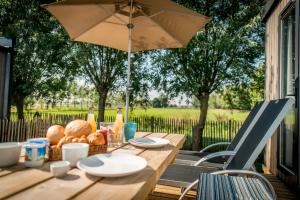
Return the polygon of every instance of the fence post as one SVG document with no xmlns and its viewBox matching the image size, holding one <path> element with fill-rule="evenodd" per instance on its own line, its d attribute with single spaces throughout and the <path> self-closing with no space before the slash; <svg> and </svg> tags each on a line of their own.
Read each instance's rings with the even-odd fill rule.
<svg viewBox="0 0 300 200">
<path fill-rule="evenodd" d="M 229 141 L 231 141 L 232 135 L 231 136 L 232 132 L 232 122 L 230 119 L 228 123 L 230 123 L 228 125 L 228 129 Z"/>
<path fill-rule="evenodd" d="M 150 121 L 150 128 L 151 132 L 154 132 L 154 116 L 151 116 Z"/>
</svg>

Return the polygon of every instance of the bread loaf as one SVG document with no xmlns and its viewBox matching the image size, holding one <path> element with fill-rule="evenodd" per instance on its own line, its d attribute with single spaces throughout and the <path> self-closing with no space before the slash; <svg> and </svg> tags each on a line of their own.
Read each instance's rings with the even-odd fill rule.
<svg viewBox="0 0 300 200">
<path fill-rule="evenodd" d="M 105 140 L 103 134 L 99 133 L 94 133 L 90 134 L 87 138 L 88 142 L 90 143 L 88 144 L 99 145 L 103 145 L 105 144 Z"/>
<path fill-rule="evenodd" d="M 64 132 L 65 136 L 71 136 L 79 138 L 84 135 L 87 135 L 91 133 L 92 132 L 92 128 L 90 124 L 86 121 L 82 120 L 75 120 L 67 124 L 67 125 Z"/>
</svg>

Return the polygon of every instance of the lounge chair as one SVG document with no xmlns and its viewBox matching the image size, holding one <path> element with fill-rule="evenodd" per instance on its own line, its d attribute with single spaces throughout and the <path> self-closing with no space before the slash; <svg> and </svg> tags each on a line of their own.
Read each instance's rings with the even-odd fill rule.
<svg viewBox="0 0 300 200">
<path fill-rule="evenodd" d="M 188 165 L 192 165 L 196 163 L 199 159 L 210 154 L 208 151 L 215 147 L 220 146 L 228 145 L 227 149 L 225 150 L 230 151 L 237 151 L 238 149 L 241 145 L 250 131 L 261 115 L 268 104 L 268 102 L 266 101 L 262 101 L 257 103 L 256 104 L 248 115 L 248 116 L 236 134 L 231 143 L 229 142 L 221 142 L 210 145 L 200 151 L 187 151 L 181 150 L 176 157 L 175 163 L 178 164 Z M 225 157 L 218 157 L 213 159 L 212 159 L 204 166 L 210 166 L 210 163 L 217 164 L 225 164 L 223 163 L 227 161 Z"/>
<path fill-rule="evenodd" d="M 275 191 L 273 187 L 269 181 L 265 177 L 258 173 L 252 171 L 242 170 L 225 170 L 209 174 L 207 173 L 201 173 L 198 180 L 191 184 L 182 194 L 178 200 L 182 200 L 189 190 L 197 185 L 197 200 L 210 200 L 214 199 L 223 200 L 233 199 L 237 200 L 252 199 L 256 199 L 273 200 L 277 199 Z M 224 174 L 228 175 L 230 176 L 224 176 Z M 239 175 L 237 176 L 231 176 L 233 175 Z"/>
<path fill-rule="evenodd" d="M 258 156 L 262 151 L 267 142 L 275 132 L 284 118 L 287 113 L 292 107 L 294 100 L 289 98 L 285 98 L 287 99 L 282 99 L 270 101 L 265 109 L 237 151 L 225 151 L 213 153 L 206 156 L 197 161 L 194 166 L 190 166 L 175 164 L 170 165 L 166 170 L 159 180 L 159 184 L 185 188 L 195 181 L 196 181 L 200 174 L 204 172 L 209 173 L 217 171 L 221 169 L 230 170 L 250 170 Z M 217 157 L 221 157 L 224 156 L 230 156 L 226 163 L 221 168 L 215 167 L 204 167 L 198 166 L 202 163 L 210 159 Z"/>
</svg>

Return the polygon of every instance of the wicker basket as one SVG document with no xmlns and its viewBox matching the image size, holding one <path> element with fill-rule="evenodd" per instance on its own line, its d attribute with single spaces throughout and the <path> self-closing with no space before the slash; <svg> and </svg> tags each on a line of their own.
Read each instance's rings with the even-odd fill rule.
<svg viewBox="0 0 300 200">
<path fill-rule="evenodd" d="M 62 160 L 62 148 L 52 147 L 50 147 L 49 154 L 49 161 L 53 161 Z M 102 153 L 106 153 L 107 151 L 107 145 L 89 145 L 89 155 L 92 155 Z"/>
</svg>

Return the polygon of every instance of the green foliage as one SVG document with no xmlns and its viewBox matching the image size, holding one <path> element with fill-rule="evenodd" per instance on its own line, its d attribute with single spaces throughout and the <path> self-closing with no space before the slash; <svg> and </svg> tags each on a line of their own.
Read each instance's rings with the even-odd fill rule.
<svg viewBox="0 0 300 200">
<path fill-rule="evenodd" d="M 226 88 L 226 89 L 223 93 L 223 98 L 226 103 L 226 107 L 229 109 L 233 109 L 250 110 L 252 101 L 250 97 L 249 87 L 248 89 L 247 85 L 236 85 L 238 86 L 233 86 Z"/>
<path fill-rule="evenodd" d="M 226 107 L 224 108 L 235 109 L 250 110 L 253 105 L 258 101 L 261 101 L 264 97 L 264 78 L 265 66 L 264 64 L 260 64 L 255 70 L 252 74 L 248 83 L 245 83 L 238 85 L 228 87 L 223 90 L 222 95 L 223 98 L 226 103 Z"/>
<path fill-rule="evenodd" d="M 194 8 L 204 14 L 211 16 L 211 21 L 206 27 L 195 36 L 186 48 L 180 49 L 156 51 L 153 55 L 154 63 L 158 67 L 154 78 L 156 87 L 169 93 L 174 96 L 183 93 L 189 96 L 195 96 L 198 98 L 202 95 L 211 93 L 229 84 L 236 84 L 240 83 L 248 78 L 255 68 L 255 62 L 263 55 L 263 43 L 262 38 L 264 33 L 264 29 L 259 15 L 262 8 L 260 1 L 225 1 L 182 1 L 186 6 Z"/>
<path fill-rule="evenodd" d="M 73 78 L 73 75 L 76 71 L 69 62 L 68 55 L 70 44 L 63 30 L 57 22 L 44 10 L 40 6 L 41 3 L 45 3 L 50 1 L 27 0 L 21 1 L 6 0 L 8 1 L 1 1 L 1 14 L 0 25 L 2 35 L 8 37 L 15 38 L 16 42 L 15 51 L 15 58 L 13 68 L 13 103 L 17 105 L 19 113 L 19 118 L 23 118 L 23 114 L 24 99 L 30 95 L 41 98 L 52 96 L 56 96 L 57 92 L 66 90 L 67 82 Z"/>
<path fill-rule="evenodd" d="M 225 109 L 226 107 L 226 102 L 224 101 L 224 97 L 218 93 L 214 93 L 210 95 L 209 106 L 209 108 L 216 109 Z"/>
<path fill-rule="evenodd" d="M 160 99 L 156 97 L 156 99 L 155 97 L 152 101 L 152 107 L 155 108 L 161 108 L 162 107 Z"/>
<path fill-rule="evenodd" d="M 165 108 L 169 106 L 169 101 L 168 96 L 164 94 L 160 94 L 160 96 L 153 99 L 152 102 L 152 107 L 155 108 Z"/>
<path fill-rule="evenodd" d="M 261 63 L 256 69 L 253 76 L 252 80 L 250 84 L 250 97 L 252 101 L 252 105 L 253 107 L 256 102 L 264 99 L 264 95 L 265 77 L 265 63 Z"/>
<path fill-rule="evenodd" d="M 181 120 L 183 119 L 192 120 L 198 120 L 199 110 L 194 108 L 172 108 L 150 108 L 146 109 L 142 108 L 134 108 L 131 112 L 131 117 L 146 117 L 165 118 L 169 118 Z M 212 121 L 229 120 L 233 120 L 241 122 L 245 120 L 245 119 L 249 113 L 248 111 L 231 110 L 217 109 L 209 109 L 208 112 L 207 120 Z M 67 107 L 65 106 L 61 108 L 57 107 L 58 108 L 41 109 L 39 105 L 34 105 L 31 110 L 28 110 L 28 113 L 34 113 L 37 111 L 41 113 L 54 114 L 72 115 L 81 114 L 87 114 L 87 108 L 81 109 L 80 105 L 76 105 L 76 107 L 71 106 Z M 110 117 L 114 118 L 116 116 L 117 108 L 107 108 L 105 114 L 106 117 Z M 96 110 L 95 114 L 98 115 L 98 113 Z M 12 112 L 16 111 L 13 108 Z"/>
<path fill-rule="evenodd" d="M 200 31 L 196 35 L 187 46 L 186 48 L 180 49 L 156 51 L 152 55 L 156 69 L 154 78 L 154 83 L 158 90 L 162 90 L 172 96 L 178 96 L 178 94 L 184 94 L 189 97 L 195 96 L 200 102 L 200 109 L 201 111 L 198 124 L 193 131 L 193 149 L 196 150 L 201 148 L 199 140 L 201 139 L 205 124 L 210 94 L 223 88 L 229 85 L 239 85 L 247 81 L 255 69 L 255 65 L 262 56 L 264 52 L 263 35 L 264 37 L 264 26 L 261 22 L 260 14 L 263 7 L 263 2 L 259 0 L 249 1 L 223 0 L 225 1 L 214 0 L 210 1 L 198 0 L 187 1 L 179 0 L 177 2 L 181 3 L 203 14 L 211 17 L 211 21 Z"/>
<path fill-rule="evenodd" d="M 89 82 L 92 83 L 99 96 L 99 102 L 98 109 L 101 114 L 99 120 L 104 120 L 104 116 L 106 101 L 109 93 L 112 95 L 118 95 L 123 94 L 125 100 L 125 93 L 121 92 L 125 90 L 127 69 L 127 53 L 122 51 L 102 46 L 90 45 L 92 44 L 77 43 L 79 44 L 74 45 L 73 52 L 73 56 L 77 65 L 81 71 L 81 75 Z M 147 107 L 147 98 L 148 84 L 143 81 L 147 75 L 143 69 L 144 65 L 140 64 L 145 60 L 143 54 L 137 54 L 132 55 L 131 75 L 130 106 L 137 104 Z M 117 103 L 121 104 L 122 102 Z"/>
</svg>

